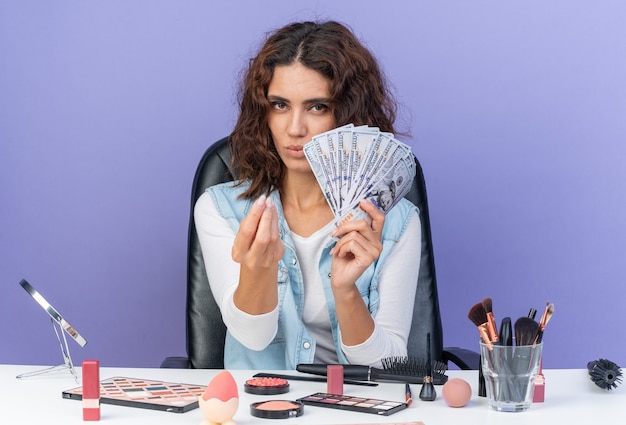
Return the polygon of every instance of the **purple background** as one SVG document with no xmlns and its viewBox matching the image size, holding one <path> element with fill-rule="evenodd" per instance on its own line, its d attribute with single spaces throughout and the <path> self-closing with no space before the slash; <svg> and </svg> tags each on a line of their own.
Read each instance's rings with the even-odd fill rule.
<svg viewBox="0 0 626 425">
<path fill-rule="evenodd" d="M 545 334 L 544 366 L 548 368 L 580 368 L 600 356 L 625 365 L 626 284 L 626 1 L 415 1 L 411 2 L 347 1 L 140 1 L 1 1 L 0 5 L 0 329 L 0 363 L 57 365 L 62 360 L 46 315 L 17 284 L 22 277 L 30 281 L 90 341 L 84 349 L 70 342 L 75 362 L 97 357 L 104 366 L 157 367 L 165 356 L 185 353 L 185 256 L 191 182 L 199 158 L 209 144 L 229 133 L 235 118 L 238 75 L 265 32 L 293 20 L 334 18 L 350 25 L 380 59 L 402 105 L 400 128 L 413 134 L 409 142 L 422 162 L 427 180 L 446 345 L 478 348 L 478 332 L 466 316 L 470 307 L 485 296 L 493 297 L 496 318 L 525 316 L 531 306 L 541 311 L 549 299 L 557 308 Z"/>
</svg>

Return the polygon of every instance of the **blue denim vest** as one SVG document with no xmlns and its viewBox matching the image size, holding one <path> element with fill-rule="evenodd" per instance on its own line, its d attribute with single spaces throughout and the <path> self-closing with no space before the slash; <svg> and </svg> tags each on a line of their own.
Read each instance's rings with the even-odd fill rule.
<svg viewBox="0 0 626 425">
<path fill-rule="evenodd" d="M 264 350 L 256 351 L 247 348 L 239 342 L 228 331 L 226 336 L 224 361 L 226 369 L 294 369 L 299 363 L 313 363 L 316 343 L 303 324 L 302 315 L 304 300 L 303 278 L 297 258 L 290 230 L 284 216 L 279 194 L 274 191 L 271 196 L 277 207 L 280 236 L 285 248 L 284 256 L 279 262 L 278 282 L 279 318 L 277 333 L 273 341 Z M 357 280 L 356 284 L 371 314 L 375 317 L 379 304 L 378 281 L 382 266 L 396 243 L 404 232 L 417 208 L 409 201 L 403 199 L 387 214 L 382 237 L 383 249 L 381 255 Z M 238 199 L 238 195 L 245 191 L 247 183 L 237 187 L 231 182 L 215 185 L 207 189 L 219 213 L 229 224 L 235 233 L 238 231 L 240 222 L 248 213 L 254 201 L 247 199 Z M 340 363 L 345 364 L 349 363 L 341 349 L 340 336 L 332 291 L 330 284 L 331 257 L 328 253 L 334 244 L 332 240 L 324 249 L 319 264 L 319 271 L 322 278 L 334 342 Z"/>
</svg>

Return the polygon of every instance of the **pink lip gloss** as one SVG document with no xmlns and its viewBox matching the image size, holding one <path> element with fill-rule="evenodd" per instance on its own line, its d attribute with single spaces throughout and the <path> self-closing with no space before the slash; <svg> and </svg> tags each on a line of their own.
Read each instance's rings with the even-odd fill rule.
<svg viewBox="0 0 626 425">
<path fill-rule="evenodd" d="M 99 362 L 98 360 L 84 360 L 82 364 L 82 382 L 83 386 L 82 390 L 83 420 L 86 421 L 100 421 L 100 395 Z"/>
</svg>

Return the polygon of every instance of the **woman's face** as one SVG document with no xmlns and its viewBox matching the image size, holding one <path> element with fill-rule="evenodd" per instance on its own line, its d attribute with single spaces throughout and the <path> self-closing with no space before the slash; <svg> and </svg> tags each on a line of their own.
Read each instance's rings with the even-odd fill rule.
<svg viewBox="0 0 626 425">
<path fill-rule="evenodd" d="M 280 157 L 289 171 L 304 172 L 310 173 L 311 169 L 304 155 L 303 146 L 316 135 L 332 129 L 336 127 L 334 116 L 331 109 L 330 98 L 329 80 L 319 73 L 299 63 L 276 67 L 268 89 L 267 97 L 271 105 L 268 115 L 268 122 L 275 146 Z"/>
</svg>

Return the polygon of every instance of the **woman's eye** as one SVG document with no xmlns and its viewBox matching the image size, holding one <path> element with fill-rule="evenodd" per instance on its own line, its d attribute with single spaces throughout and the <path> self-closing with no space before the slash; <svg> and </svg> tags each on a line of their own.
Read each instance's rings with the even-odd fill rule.
<svg viewBox="0 0 626 425">
<path fill-rule="evenodd" d="M 276 102 L 272 102 L 272 104 L 271 104 L 274 109 L 283 110 L 281 109 L 286 109 L 287 105 L 284 102 L 280 101 L 274 101 Z"/>
<path fill-rule="evenodd" d="M 327 105 L 323 104 L 316 104 L 311 107 L 312 112 L 313 111 L 318 112 L 323 112 L 328 110 L 329 109 Z"/>
</svg>

